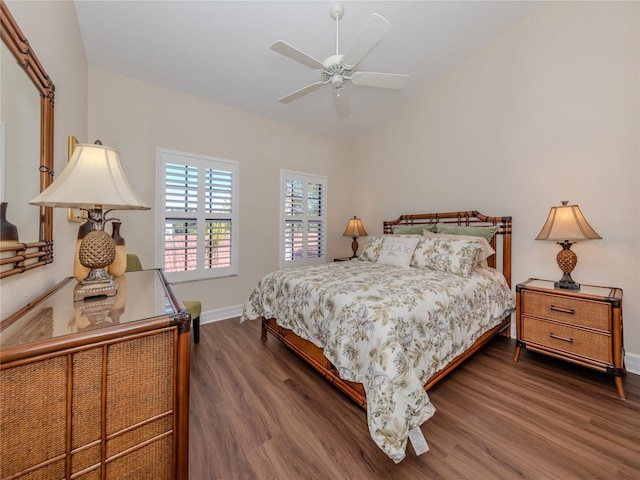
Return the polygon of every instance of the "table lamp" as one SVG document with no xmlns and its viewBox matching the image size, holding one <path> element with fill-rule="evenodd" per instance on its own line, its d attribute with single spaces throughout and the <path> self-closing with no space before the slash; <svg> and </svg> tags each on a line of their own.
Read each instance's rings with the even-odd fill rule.
<svg viewBox="0 0 640 480">
<path fill-rule="evenodd" d="M 111 210 L 143 210 L 151 208 L 143 203 L 132 190 L 120 165 L 118 152 L 114 149 L 101 145 L 99 141 L 94 144 L 77 144 L 70 160 L 60 175 L 50 186 L 28 203 L 35 205 L 49 207 L 78 208 L 87 212 L 89 220 L 92 224 L 92 230 L 84 237 L 80 246 L 79 257 L 81 264 L 90 269 L 86 278 L 79 284 L 74 293 L 74 302 L 88 297 L 104 295 L 113 297 L 117 291 L 116 284 L 105 269 L 115 259 L 115 246 L 112 239 L 104 230 L 104 224 L 116 218 L 105 218 Z"/>
<path fill-rule="evenodd" d="M 352 248 L 353 254 L 350 259 L 358 258 L 356 253 L 358 249 L 358 245 L 357 238 L 360 236 L 364 236 L 368 235 L 366 231 L 363 226 L 361 219 L 360 219 L 355 216 L 349 220 L 346 228 L 342 236 L 349 236 L 353 238 L 351 246 Z"/>
<path fill-rule="evenodd" d="M 571 249 L 571 245 L 577 241 L 589 239 L 602 239 L 588 223 L 577 205 L 568 205 L 568 201 L 562 201 L 562 206 L 552 207 L 544 225 L 536 240 L 553 240 L 563 247 L 557 255 L 557 262 L 564 275 L 560 280 L 554 283 L 555 288 L 579 290 L 581 286 L 571 278 L 571 274 L 577 263 L 577 256 Z"/>
</svg>

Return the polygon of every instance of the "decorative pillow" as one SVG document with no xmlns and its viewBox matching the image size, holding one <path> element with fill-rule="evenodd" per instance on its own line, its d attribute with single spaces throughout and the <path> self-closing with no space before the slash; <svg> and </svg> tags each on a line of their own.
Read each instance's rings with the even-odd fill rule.
<svg viewBox="0 0 640 480">
<path fill-rule="evenodd" d="M 475 241 L 480 241 L 484 245 L 482 249 L 478 251 L 476 261 L 480 266 L 486 267 L 488 266 L 487 259 L 492 255 L 496 253 L 489 243 L 486 238 L 477 236 L 467 235 L 447 234 L 433 233 L 426 231 L 422 233 L 425 238 L 433 238 L 437 237 L 453 239 L 457 239 Z"/>
<path fill-rule="evenodd" d="M 436 224 L 427 224 L 425 225 L 396 225 L 392 227 L 393 234 L 397 235 L 401 235 L 412 234 L 422 235 L 423 229 L 432 232 L 436 232 Z"/>
<path fill-rule="evenodd" d="M 395 236 L 397 235 L 388 235 L 383 238 L 383 243 L 378 255 L 377 263 L 408 268 L 410 264 L 416 246 L 421 239 L 419 236 L 407 235 Z"/>
<path fill-rule="evenodd" d="M 383 236 L 377 236 L 369 235 L 366 243 L 359 257 L 360 260 L 372 262 L 376 262 L 383 242 Z"/>
<path fill-rule="evenodd" d="M 437 224 L 436 234 L 437 233 L 460 235 L 465 235 L 484 238 L 488 241 L 490 241 L 499 229 L 500 227 L 496 226 L 486 227 L 460 226 L 442 223 Z"/>
<path fill-rule="evenodd" d="M 412 261 L 416 267 L 451 273 L 457 275 L 466 276 L 470 274 L 476 262 L 478 251 L 482 249 L 482 242 L 478 239 L 470 240 L 445 238 L 441 237 L 435 237 L 433 238 L 424 238 L 416 247 Z"/>
</svg>

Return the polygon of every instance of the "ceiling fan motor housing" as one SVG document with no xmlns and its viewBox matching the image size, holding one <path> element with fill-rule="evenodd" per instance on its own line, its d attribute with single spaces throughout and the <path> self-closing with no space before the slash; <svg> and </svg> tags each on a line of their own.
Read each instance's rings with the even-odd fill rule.
<svg viewBox="0 0 640 480">
<path fill-rule="evenodd" d="M 341 88 L 346 80 L 351 77 L 351 70 L 346 68 L 342 63 L 343 55 L 332 55 L 323 62 L 324 69 L 321 73 L 321 76 L 324 82 L 330 82 L 333 88 Z"/>
</svg>

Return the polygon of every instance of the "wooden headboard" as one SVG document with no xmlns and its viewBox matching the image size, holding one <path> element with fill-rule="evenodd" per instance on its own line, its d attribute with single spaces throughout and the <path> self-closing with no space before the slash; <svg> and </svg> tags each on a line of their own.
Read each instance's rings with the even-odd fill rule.
<svg viewBox="0 0 640 480">
<path fill-rule="evenodd" d="M 384 234 L 393 234 L 393 226 L 400 225 L 426 225 L 440 223 L 444 223 L 462 226 L 497 226 L 500 228 L 490 242 L 491 246 L 496 250 L 496 255 L 489 256 L 488 263 L 490 267 L 497 268 L 498 263 L 501 263 L 503 273 L 509 285 L 511 286 L 511 251 L 512 217 L 508 216 L 496 217 L 487 216 L 475 211 L 464 211 L 460 212 L 434 213 L 403 215 L 396 219 L 391 221 L 384 221 Z M 496 257 L 501 254 L 502 261 L 498 262 Z M 501 239 L 500 243 L 497 242 L 497 238 Z"/>
</svg>

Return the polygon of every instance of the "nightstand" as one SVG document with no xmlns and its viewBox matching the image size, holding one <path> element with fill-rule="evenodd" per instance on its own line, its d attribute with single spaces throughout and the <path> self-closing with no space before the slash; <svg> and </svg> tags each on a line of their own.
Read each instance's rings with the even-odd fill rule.
<svg viewBox="0 0 640 480">
<path fill-rule="evenodd" d="M 352 259 L 349 257 L 337 257 L 339 258 L 334 258 L 334 260 L 332 261 L 336 262 L 349 261 Z"/>
<path fill-rule="evenodd" d="M 617 288 L 585 285 L 581 285 L 579 291 L 556 289 L 553 281 L 530 279 L 516 286 L 516 324 L 517 344 L 513 361 L 518 361 L 521 349 L 525 348 L 545 354 L 613 375 L 618 395 L 624 400 L 625 395 L 621 376 L 626 372 L 624 364 L 622 312 L 622 290 Z"/>
</svg>

